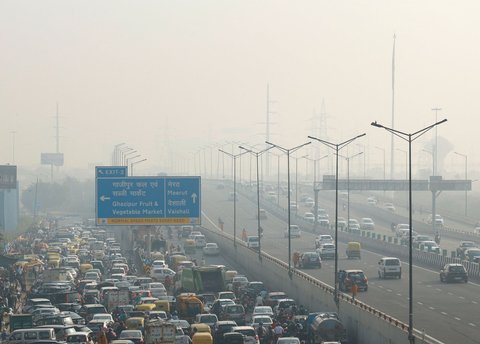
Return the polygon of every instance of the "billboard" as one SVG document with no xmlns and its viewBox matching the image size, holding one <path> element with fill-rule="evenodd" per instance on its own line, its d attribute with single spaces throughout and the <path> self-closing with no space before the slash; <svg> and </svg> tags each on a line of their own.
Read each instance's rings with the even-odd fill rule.
<svg viewBox="0 0 480 344">
<path fill-rule="evenodd" d="M 11 165 L 0 165 L 0 189 L 16 189 L 17 181 L 17 166 Z"/>
<path fill-rule="evenodd" d="M 42 165 L 46 165 L 63 166 L 64 162 L 64 157 L 63 153 L 41 153 L 41 163 Z"/>
</svg>

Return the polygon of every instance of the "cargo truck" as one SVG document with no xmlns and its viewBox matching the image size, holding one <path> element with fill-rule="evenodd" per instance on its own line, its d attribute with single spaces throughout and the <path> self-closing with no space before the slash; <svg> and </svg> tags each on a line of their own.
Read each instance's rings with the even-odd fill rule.
<svg viewBox="0 0 480 344">
<path fill-rule="evenodd" d="M 197 294 L 210 292 L 215 293 L 225 290 L 224 271 L 223 266 L 208 265 L 210 266 L 206 266 L 187 268 L 183 268 L 181 275 L 181 286 L 183 292 L 192 292 Z"/>
</svg>

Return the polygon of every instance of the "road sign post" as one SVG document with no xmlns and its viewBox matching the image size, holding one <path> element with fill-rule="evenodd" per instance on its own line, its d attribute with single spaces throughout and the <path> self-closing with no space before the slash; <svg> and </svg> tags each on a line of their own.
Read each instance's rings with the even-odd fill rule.
<svg viewBox="0 0 480 344">
<path fill-rule="evenodd" d="M 96 217 L 98 225 L 169 225 L 192 224 L 201 224 L 201 188 L 200 177 L 126 177 L 124 178 L 96 178 Z"/>
</svg>

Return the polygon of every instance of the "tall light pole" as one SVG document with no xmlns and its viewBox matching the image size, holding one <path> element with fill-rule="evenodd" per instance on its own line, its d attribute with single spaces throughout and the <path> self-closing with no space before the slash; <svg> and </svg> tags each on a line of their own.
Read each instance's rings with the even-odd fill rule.
<svg viewBox="0 0 480 344">
<path fill-rule="evenodd" d="M 125 154 L 128 152 L 133 150 L 133 148 L 129 147 L 121 147 L 119 150 L 119 164 L 120 166 L 124 166 L 125 164 Z"/>
<path fill-rule="evenodd" d="M 290 154 L 307 145 L 311 144 L 311 141 L 302 144 L 292 148 L 288 149 L 272 143 L 268 141 L 264 141 L 268 144 L 279 149 L 287 155 L 287 171 L 288 205 L 287 225 L 288 235 L 288 269 L 289 277 L 292 278 L 291 261 L 291 210 L 290 197 L 291 199 L 290 190 Z"/>
<path fill-rule="evenodd" d="M 404 150 L 397 148 L 396 149 L 396 150 L 404 153 L 405 157 L 405 180 L 408 180 L 408 152 Z M 406 198 L 406 208 L 408 211 L 408 198 Z"/>
<path fill-rule="evenodd" d="M 432 157 L 432 176 L 436 175 L 435 174 L 435 153 L 434 151 L 430 151 L 426 149 L 422 149 L 422 151 L 427 153 L 431 155 Z"/>
<path fill-rule="evenodd" d="M 112 158 L 112 165 L 118 165 L 119 163 L 119 155 L 120 147 L 121 147 L 127 143 L 123 142 L 122 143 L 115 145 L 114 148 Z"/>
<path fill-rule="evenodd" d="M 266 153 L 269 154 L 271 154 L 277 157 L 277 205 L 279 205 L 280 201 L 280 159 L 281 155 L 270 152 Z"/>
<path fill-rule="evenodd" d="M 464 158 L 465 160 L 465 171 L 464 176 L 466 181 L 468 177 L 467 172 L 468 162 L 468 158 L 466 154 L 464 154 L 457 152 L 453 152 L 456 154 Z M 467 208 L 468 204 L 467 194 L 467 190 L 465 190 L 464 200 L 465 202 L 465 215 L 466 217 L 468 212 Z"/>
<path fill-rule="evenodd" d="M 236 159 L 240 157 L 242 155 L 247 153 L 248 152 L 243 152 L 235 155 L 225 151 L 221 149 L 218 150 L 228 156 L 230 156 L 233 160 L 233 186 L 234 192 L 233 190 L 234 214 L 234 221 L 233 225 L 234 235 L 233 233 L 234 239 L 234 246 L 236 249 L 236 203 L 237 199 L 236 186 Z"/>
<path fill-rule="evenodd" d="M 344 156 L 339 154 L 340 157 L 344 158 L 347 162 L 347 224 L 351 223 L 350 222 L 350 160 L 358 156 L 363 154 L 363 152 L 360 152 L 350 156 Z"/>
<path fill-rule="evenodd" d="M 314 227 L 315 233 L 318 227 L 318 194 L 319 190 L 317 187 L 317 162 L 323 159 L 328 157 L 330 155 L 325 155 L 317 159 L 313 159 L 306 157 L 304 158 L 306 159 L 313 162 L 314 164 L 314 176 L 313 181 L 314 201 L 314 215 L 315 216 Z"/>
<path fill-rule="evenodd" d="M 131 162 L 130 167 L 130 175 L 133 176 L 134 176 L 134 168 L 133 170 L 134 165 L 136 165 L 143 162 L 147 160 L 145 157 L 144 159 L 136 161 Z"/>
<path fill-rule="evenodd" d="M 377 146 L 375 146 L 375 148 L 381 150 L 383 153 L 383 179 L 385 183 L 386 177 L 386 152 L 384 148 Z"/>
<path fill-rule="evenodd" d="M 335 259 L 334 284 L 335 282 L 334 291 L 334 300 L 337 306 L 337 311 L 339 307 L 338 288 L 338 163 L 339 151 L 355 140 L 366 135 L 367 134 L 363 133 L 347 140 L 343 142 L 337 144 L 324 140 L 311 136 L 307 137 L 316 140 L 330 148 L 335 150 L 336 158 L 336 165 L 335 202 Z"/>
<path fill-rule="evenodd" d="M 410 227 L 409 236 L 409 319 L 408 338 L 411 344 L 415 343 L 415 338 L 413 334 L 413 263 L 413 258 L 412 254 L 413 244 L 412 227 L 413 229 L 412 206 L 412 149 L 411 151 L 412 142 L 433 128 L 447 121 L 447 119 L 445 119 L 412 133 L 408 133 L 384 126 L 376 122 L 372 122 L 371 125 L 375 127 L 382 128 L 408 142 L 409 168 L 409 229 Z"/>
<path fill-rule="evenodd" d="M 256 164 L 257 186 L 257 230 L 259 243 L 258 252 L 259 258 L 261 261 L 261 244 L 262 230 L 260 220 L 260 186 L 259 163 L 259 156 L 271 149 L 274 146 L 271 146 L 260 151 L 256 152 L 250 149 L 248 149 L 242 146 L 239 146 L 239 148 L 245 150 L 245 151 L 250 153 L 256 157 Z"/>
<path fill-rule="evenodd" d="M 431 175 L 435 176 L 437 175 L 438 167 L 438 129 L 436 126 L 435 131 L 435 149 L 432 149 L 433 169 L 433 174 Z M 438 122 L 438 112 L 442 110 L 441 108 L 432 108 L 431 110 L 435 112 L 435 122 Z"/>
<path fill-rule="evenodd" d="M 127 152 L 123 155 L 123 162 L 122 166 L 127 166 L 128 168 L 129 161 L 135 158 L 140 156 L 139 154 L 134 156 L 135 157 L 131 157 L 129 156 L 138 152 L 136 150 L 132 150 Z"/>
<path fill-rule="evenodd" d="M 297 157 L 293 157 L 294 160 L 295 158 L 295 205 L 296 203 L 295 214 L 299 213 L 298 212 L 298 160 L 304 158 L 308 157 L 308 155 L 303 155 L 305 156 Z"/>
</svg>

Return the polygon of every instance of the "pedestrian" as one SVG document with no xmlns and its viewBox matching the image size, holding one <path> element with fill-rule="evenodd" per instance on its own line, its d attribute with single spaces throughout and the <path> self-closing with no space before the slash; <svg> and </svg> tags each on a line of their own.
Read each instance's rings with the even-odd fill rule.
<svg viewBox="0 0 480 344">
<path fill-rule="evenodd" d="M 353 281 L 351 289 L 352 297 L 352 298 L 354 301 L 358 292 L 358 286 L 356 282 L 357 281 Z"/>
</svg>

